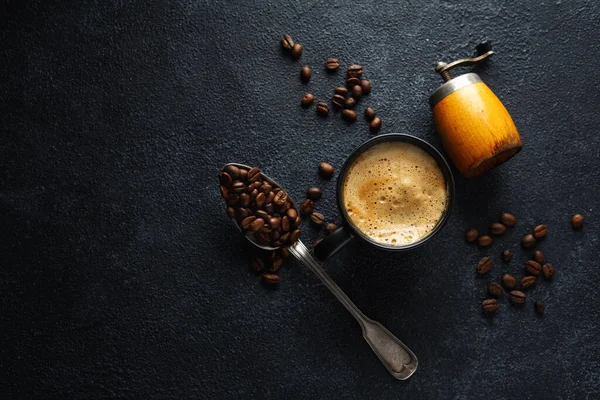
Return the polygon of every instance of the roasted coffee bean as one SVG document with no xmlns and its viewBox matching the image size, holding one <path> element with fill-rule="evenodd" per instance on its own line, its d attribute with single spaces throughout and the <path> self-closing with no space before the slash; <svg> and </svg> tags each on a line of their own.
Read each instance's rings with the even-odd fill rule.
<svg viewBox="0 0 600 400">
<path fill-rule="evenodd" d="M 346 100 L 347 99 L 343 96 L 338 94 L 334 94 L 331 100 L 332 104 L 336 107 L 339 108 L 343 107 L 344 104 Z"/>
<path fill-rule="evenodd" d="M 312 94 L 308 93 L 306 94 L 305 94 L 301 100 L 301 104 L 304 108 L 308 108 L 309 107 L 313 104 L 314 100 L 314 96 Z"/>
<path fill-rule="evenodd" d="M 473 228 L 469 228 L 465 233 L 465 240 L 470 243 L 475 242 L 477 239 L 479 235 L 477 230 Z"/>
<path fill-rule="evenodd" d="M 299 215 L 293 222 L 293 226 L 297 228 L 299 227 L 302 221 L 301 217 Z"/>
<path fill-rule="evenodd" d="M 281 219 L 281 227 L 284 232 L 288 232 L 290 229 L 290 221 L 289 217 L 285 216 Z"/>
<path fill-rule="evenodd" d="M 528 273 L 532 274 L 533 275 L 539 275 L 542 271 L 542 266 L 534 260 L 530 260 L 525 263 L 525 267 Z"/>
<path fill-rule="evenodd" d="M 249 229 L 254 232 L 256 232 L 262 228 L 264 224 L 265 220 L 261 218 L 257 218 L 249 225 Z"/>
<path fill-rule="evenodd" d="M 244 182 L 248 179 L 247 178 L 248 170 L 244 169 L 240 169 L 240 170 L 239 174 L 238 179 Z"/>
<path fill-rule="evenodd" d="M 552 264 L 548 263 L 545 263 L 542 268 L 545 279 L 550 279 L 554 276 L 555 272 L 554 268 L 553 268 Z"/>
<path fill-rule="evenodd" d="M 328 223 L 325 227 L 325 233 L 326 235 L 331 233 L 337 230 L 337 225 L 334 223 Z"/>
<path fill-rule="evenodd" d="M 490 230 L 492 234 L 497 236 L 502 235 L 506 232 L 506 226 L 500 223 L 493 223 L 491 226 Z"/>
<path fill-rule="evenodd" d="M 260 230 L 262 232 L 269 234 L 273 231 L 272 230 L 268 224 L 268 220 L 265 220 L 265 223 Z M 270 237 L 270 235 L 266 235 L 267 239 L 271 238 Z"/>
<path fill-rule="evenodd" d="M 288 196 L 286 192 L 282 190 L 275 195 L 273 202 L 276 205 L 280 206 L 285 205 L 288 199 Z"/>
<path fill-rule="evenodd" d="M 228 187 L 232 184 L 232 180 L 231 176 L 227 173 L 225 172 L 221 172 L 219 175 L 219 180 L 221 185 L 227 188 Z"/>
<path fill-rule="evenodd" d="M 248 207 L 250 204 L 250 198 L 249 194 L 245 193 L 241 193 L 239 197 L 239 205 L 242 207 Z"/>
<path fill-rule="evenodd" d="M 258 193 L 255 199 L 255 202 L 258 207 L 262 207 L 264 205 L 266 197 L 264 193 L 263 192 L 259 192 L 261 193 Z"/>
<path fill-rule="evenodd" d="M 362 66 L 355 64 L 348 67 L 346 72 L 348 77 L 354 77 L 358 78 L 363 75 L 363 70 Z"/>
<path fill-rule="evenodd" d="M 254 257 L 251 261 L 251 268 L 256 272 L 261 272 L 264 268 L 264 263 L 262 259 L 258 257 Z"/>
<path fill-rule="evenodd" d="M 279 241 L 283 244 L 287 243 L 290 237 L 290 232 L 283 233 L 280 237 Z"/>
<path fill-rule="evenodd" d="M 275 193 L 271 191 L 271 192 L 268 193 L 265 200 L 265 206 L 272 202 L 275 196 Z"/>
<path fill-rule="evenodd" d="M 526 296 L 523 292 L 514 290 L 509 293 L 509 298 L 512 304 L 521 304 L 525 303 L 526 297 Z"/>
<path fill-rule="evenodd" d="M 533 254 L 533 260 L 539 263 L 539 264 L 543 264 L 544 262 L 544 257 L 543 253 L 539 250 L 535 250 Z"/>
<path fill-rule="evenodd" d="M 273 188 L 272 185 L 267 182 L 263 182 L 262 186 L 260 187 L 260 191 L 261 191 L 267 195 L 268 195 L 268 193 L 272 191 Z"/>
<path fill-rule="evenodd" d="M 233 218 L 235 215 L 235 209 L 232 207 L 227 207 L 227 215 L 231 218 Z"/>
<path fill-rule="evenodd" d="M 300 75 L 301 79 L 303 82 L 307 82 L 310 80 L 311 76 L 311 68 L 307 66 L 303 66 L 301 69 Z"/>
<path fill-rule="evenodd" d="M 255 215 L 257 218 L 261 218 L 265 220 L 265 222 L 268 222 L 270 218 L 270 215 L 266 212 L 263 210 L 257 210 L 255 213 Z"/>
<path fill-rule="evenodd" d="M 334 58 L 328 58 L 325 63 L 325 68 L 330 71 L 335 71 L 339 68 L 340 64 L 338 59 Z"/>
<path fill-rule="evenodd" d="M 239 220 L 241 221 L 242 220 L 250 215 L 250 211 L 248 209 L 244 208 L 237 208 L 235 211 L 235 217 Z"/>
<path fill-rule="evenodd" d="M 512 255 L 511 251 L 507 249 L 508 250 L 504 250 L 501 254 L 502 259 L 506 262 L 509 262 L 511 260 L 512 256 Z"/>
<path fill-rule="evenodd" d="M 303 48 L 303 47 L 301 44 L 297 43 L 295 43 L 292 48 L 291 53 L 291 57 L 294 59 L 299 59 L 302 54 Z"/>
<path fill-rule="evenodd" d="M 286 212 L 286 214 L 290 220 L 291 221 L 295 220 L 296 219 L 298 215 L 296 209 L 294 208 L 289 208 Z"/>
<path fill-rule="evenodd" d="M 301 203 L 300 208 L 300 214 L 303 216 L 309 215 L 312 212 L 314 208 L 314 204 L 312 200 L 308 199 L 306 199 Z"/>
<path fill-rule="evenodd" d="M 534 304 L 535 311 L 539 314 L 543 314 L 545 310 L 544 311 L 544 307 L 542 303 L 536 300 Z"/>
<path fill-rule="evenodd" d="M 256 198 L 258 194 L 259 193 L 257 189 L 253 189 L 250 193 L 250 200 L 251 204 L 254 203 Z"/>
<path fill-rule="evenodd" d="M 249 229 L 251 224 L 257 219 L 255 216 L 249 216 L 242 220 L 241 225 L 243 230 Z"/>
<path fill-rule="evenodd" d="M 344 109 L 342 112 L 342 116 L 345 120 L 349 122 L 353 122 L 356 120 L 357 116 L 357 115 L 355 111 L 350 109 Z"/>
<path fill-rule="evenodd" d="M 274 274 L 263 274 L 262 276 L 262 280 L 265 284 L 273 286 L 278 284 L 280 282 L 280 278 L 278 275 Z"/>
<path fill-rule="evenodd" d="M 476 269 L 477 273 L 482 274 L 488 273 L 491 267 L 492 263 L 491 258 L 489 257 L 485 257 L 480 259 L 476 267 Z"/>
<path fill-rule="evenodd" d="M 361 80 L 360 87 L 361 85 L 363 95 L 367 95 L 370 93 L 371 89 L 371 83 L 367 80 Z"/>
<path fill-rule="evenodd" d="M 577 214 L 573 216 L 571 221 L 572 227 L 575 229 L 580 229 L 583 223 L 583 217 L 581 214 Z"/>
<path fill-rule="evenodd" d="M 501 285 L 495 282 L 492 282 L 488 284 L 487 289 L 489 294 L 494 297 L 498 297 L 502 295 L 504 291 Z"/>
<path fill-rule="evenodd" d="M 270 246 L 273 247 L 277 248 L 278 247 L 282 246 L 283 243 L 280 238 L 279 240 L 277 240 L 273 242 L 271 242 Z"/>
<path fill-rule="evenodd" d="M 240 173 L 240 169 L 237 167 L 233 165 L 227 165 L 223 170 L 223 172 L 227 173 L 231 178 L 233 180 L 235 180 L 239 178 Z"/>
<path fill-rule="evenodd" d="M 227 199 L 228 195 L 229 195 L 228 190 L 226 187 L 221 185 L 220 187 L 220 191 L 221 195 L 224 199 Z"/>
<path fill-rule="evenodd" d="M 247 178 L 249 182 L 254 182 L 258 181 L 261 177 L 261 173 L 259 169 L 255 167 L 253 168 L 252 168 L 248 171 Z"/>
<path fill-rule="evenodd" d="M 495 299 L 487 299 L 482 302 L 482 309 L 485 313 L 489 313 L 497 311 L 499 307 L 498 301 Z"/>
<path fill-rule="evenodd" d="M 284 34 L 280 40 L 281 46 L 284 50 L 291 51 L 294 45 L 294 42 L 292 38 L 289 34 Z"/>
<path fill-rule="evenodd" d="M 493 241 L 491 237 L 487 235 L 483 235 L 478 238 L 477 243 L 479 247 L 487 247 L 492 245 Z"/>
<path fill-rule="evenodd" d="M 231 194 L 227 196 L 226 201 L 227 206 L 235 206 L 238 204 L 239 200 L 239 196 L 234 194 Z"/>
<path fill-rule="evenodd" d="M 325 117 L 327 116 L 329 112 L 329 108 L 327 104 L 323 102 L 318 102 L 317 104 L 316 111 L 320 116 Z"/>
<path fill-rule="evenodd" d="M 344 108 L 348 109 L 352 109 L 356 106 L 356 102 L 355 98 L 351 97 L 346 99 L 343 105 Z"/>
<path fill-rule="evenodd" d="M 503 213 L 500 218 L 500 222 L 506 226 L 511 227 L 513 227 L 516 223 L 516 218 L 511 214 L 507 213 Z"/>
<path fill-rule="evenodd" d="M 280 234 L 279 229 L 282 229 L 280 228 L 276 228 L 278 229 L 273 229 L 271 233 L 271 237 L 272 241 L 276 241 L 280 238 Z M 277 246 L 272 246 L 275 247 Z"/>
<path fill-rule="evenodd" d="M 321 162 L 319 166 L 319 171 L 320 175 L 324 178 L 329 179 L 333 176 L 334 172 L 334 167 L 330 164 L 326 162 Z"/>
<path fill-rule="evenodd" d="M 271 263 L 277 256 L 277 251 L 275 250 L 270 250 L 266 252 L 266 255 L 264 259 L 266 262 L 267 263 Z"/>
<path fill-rule="evenodd" d="M 275 256 L 273 260 L 271 262 L 269 266 L 269 271 L 272 272 L 277 272 L 280 268 L 283 262 L 283 258 L 279 256 Z"/>
<path fill-rule="evenodd" d="M 370 123 L 370 128 L 371 132 L 375 133 L 375 132 L 379 131 L 382 125 L 382 121 L 381 118 L 377 117 L 374 117 L 372 121 Z"/>
<path fill-rule="evenodd" d="M 345 97 L 348 95 L 348 89 L 344 87 L 336 87 L 334 91 L 335 94 L 338 94 Z"/>
<path fill-rule="evenodd" d="M 527 234 L 521 239 L 521 243 L 522 247 L 526 248 L 530 248 L 536 245 L 536 241 L 535 237 L 531 234 Z"/>
<path fill-rule="evenodd" d="M 307 198 L 311 199 L 312 200 L 319 200 L 322 196 L 322 191 L 320 188 L 316 187 L 311 187 L 307 189 L 307 193 L 306 194 Z"/>
<path fill-rule="evenodd" d="M 282 248 L 278 250 L 278 253 L 281 258 L 285 259 L 289 257 L 289 250 L 286 248 Z"/>
<path fill-rule="evenodd" d="M 357 78 L 351 77 L 353 78 L 348 78 L 346 82 L 346 86 L 350 89 L 354 87 L 355 86 L 360 85 L 360 80 Z"/>
<path fill-rule="evenodd" d="M 322 213 L 317 212 L 313 212 L 311 215 L 311 221 L 317 225 L 323 225 L 325 221 L 325 219 Z"/>
<path fill-rule="evenodd" d="M 301 230 L 297 229 L 291 232 L 289 240 L 290 244 L 292 244 L 296 242 L 299 238 L 301 234 Z"/>
<path fill-rule="evenodd" d="M 533 231 L 533 236 L 537 239 L 544 237 L 547 233 L 547 226 L 543 224 L 536 226 Z"/>
<path fill-rule="evenodd" d="M 506 289 L 510 290 L 514 289 L 517 285 L 517 280 L 512 275 L 508 274 L 504 274 L 501 278 L 502 283 Z"/>
<path fill-rule="evenodd" d="M 260 191 L 264 185 L 265 182 L 258 180 L 253 183 L 255 189 Z"/>
<path fill-rule="evenodd" d="M 268 219 L 269 225 L 272 229 L 276 229 L 280 227 L 281 223 L 281 219 L 278 217 L 271 217 Z"/>
<path fill-rule="evenodd" d="M 274 206 L 271 202 L 267 202 L 267 199 L 265 204 L 264 209 L 267 213 L 272 214 L 270 215 L 274 214 Z M 271 192 L 268 197 L 269 198 L 274 193 L 272 192 Z"/>
<path fill-rule="evenodd" d="M 520 287 L 524 289 L 526 289 L 532 286 L 536 283 L 536 279 L 538 279 L 534 276 L 526 276 L 522 278 L 520 282 Z"/>
<path fill-rule="evenodd" d="M 370 121 L 374 119 L 376 115 L 376 111 L 371 107 L 367 107 L 364 112 L 364 115 L 367 120 Z"/>
<path fill-rule="evenodd" d="M 352 97 L 354 97 L 356 99 L 360 98 L 362 95 L 363 94 L 362 89 L 360 85 L 356 85 L 351 89 Z"/>
</svg>

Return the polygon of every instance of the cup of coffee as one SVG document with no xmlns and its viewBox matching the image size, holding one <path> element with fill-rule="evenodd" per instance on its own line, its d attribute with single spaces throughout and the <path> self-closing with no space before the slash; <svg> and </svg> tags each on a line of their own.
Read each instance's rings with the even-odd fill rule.
<svg viewBox="0 0 600 400">
<path fill-rule="evenodd" d="M 353 239 L 357 238 L 379 248 L 394 251 L 406 251 L 422 245 L 438 233 L 446 222 L 449 216 L 454 195 L 454 179 L 450 168 L 446 160 L 433 146 L 421 139 L 410 135 L 393 133 L 378 136 L 366 142 L 352 153 L 341 169 L 337 183 L 337 199 L 343 222 L 342 226 L 327 236 L 316 245 L 314 251 L 317 258 L 324 260 L 328 258 Z"/>
</svg>

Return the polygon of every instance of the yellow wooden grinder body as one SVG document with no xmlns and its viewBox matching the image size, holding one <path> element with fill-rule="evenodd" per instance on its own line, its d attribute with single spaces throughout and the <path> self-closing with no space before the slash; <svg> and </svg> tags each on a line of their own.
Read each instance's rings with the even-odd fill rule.
<svg viewBox="0 0 600 400">
<path fill-rule="evenodd" d="M 442 140 L 444 148 L 456 167 L 464 176 L 469 177 L 480 175 L 507 160 L 519 152 L 522 147 L 520 136 L 511 117 L 502 103 L 477 74 L 471 73 L 462 75 L 443 84 L 431 97 L 430 101 L 436 128 Z"/>
</svg>

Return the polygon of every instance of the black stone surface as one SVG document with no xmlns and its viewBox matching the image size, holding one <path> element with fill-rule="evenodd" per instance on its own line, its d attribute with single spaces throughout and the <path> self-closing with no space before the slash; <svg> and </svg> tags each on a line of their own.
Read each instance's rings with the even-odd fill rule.
<svg viewBox="0 0 600 400">
<path fill-rule="evenodd" d="M 0 390 L 2 398 L 252 398 L 461 399 L 484 398 L 571 399 L 598 398 L 600 391 L 598 227 L 600 75 L 598 71 L 600 3 L 593 1 L 467 1 L 375 1 L 357 2 L 191 1 L 172 2 L 4 2 L 0 8 L 0 261 Z M 218 169 L 230 160 L 260 166 L 300 201 L 307 186 L 318 184 L 326 191 L 317 208 L 335 222 L 334 182 L 319 181 L 316 165 L 326 159 L 336 166 L 370 135 L 362 117 L 349 126 L 335 114 L 324 120 L 299 105 L 305 92 L 327 99 L 344 74 L 326 74 L 321 65 L 328 56 L 363 65 L 374 90 L 359 106 L 373 105 L 384 121 L 382 132 L 405 132 L 421 137 L 440 147 L 426 100 L 441 82 L 432 65 L 473 54 L 475 45 L 487 36 L 498 54 L 478 73 L 507 106 L 522 135 L 524 150 L 514 159 L 483 177 L 467 180 L 457 175 L 457 201 L 447 227 L 430 244 L 406 255 L 384 253 L 359 244 L 341 252 L 326 264 L 327 271 L 364 313 L 382 323 L 412 348 L 421 364 L 409 382 L 394 381 L 367 346 L 355 321 L 307 269 L 290 259 L 281 270 L 282 282 L 276 290 L 267 290 L 247 268 L 248 245 L 228 221 L 216 186 Z M 496 316 L 485 318 L 479 310 L 487 282 L 507 270 L 520 277 L 523 262 L 531 255 L 518 247 L 519 238 L 541 221 L 549 226 L 549 235 L 538 245 L 558 271 L 553 282 L 539 281 L 522 308 L 511 307 L 504 298 Z M 484 230 L 504 209 L 513 212 L 520 222 L 487 251 L 468 246 L 461 237 L 468 226 Z M 279 36 L 286 31 L 305 46 L 301 60 L 293 62 L 279 51 Z M 476 278 L 474 264 L 484 254 L 492 255 L 495 263 L 489 276 Z M 584 229 L 573 232 L 568 221 L 576 211 L 586 216 Z M 298 77 L 301 65 L 313 66 L 312 82 L 303 85 Z M 500 264 L 499 253 L 508 247 L 516 253 L 510 265 Z M 301 239 L 310 245 L 319 234 L 308 225 Z M 539 318 L 532 309 L 535 298 L 546 304 L 546 314 Z"/>
</svg>

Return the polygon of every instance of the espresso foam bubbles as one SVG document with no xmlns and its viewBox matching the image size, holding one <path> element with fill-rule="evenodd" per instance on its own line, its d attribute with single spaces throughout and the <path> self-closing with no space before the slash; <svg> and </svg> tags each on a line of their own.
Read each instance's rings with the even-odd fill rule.
<svg viewBox="0 0 600 400">
<path fill-rule="evenodd" d="M 429 234 L 443 215 L 448 199 L 445 179 L 435 159 L 422 149 L 410 143 L 393 141 L 373 146 L 358 156 L 349 168 L 343 181 L 343 201 L 349 218 L 356 228 L 376 242 L 394 246 L 402 246 L 417 242 Z"/>
</svg>

